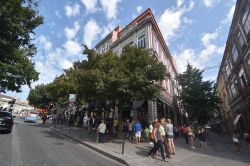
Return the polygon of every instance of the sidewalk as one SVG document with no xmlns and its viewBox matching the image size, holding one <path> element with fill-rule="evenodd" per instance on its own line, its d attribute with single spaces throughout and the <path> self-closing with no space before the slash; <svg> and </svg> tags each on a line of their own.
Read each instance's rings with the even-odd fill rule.
<svg viewBox="0 0 250 166">
<path fill-rule="evenodd" d="M 198 138 L 195 143 L 197 148 L 194 150 L 184 143 L 184 139 L 182 137 L 175 139 L 176 149 L 176 155 L 172 159 L 168 159 L 167 158 L 168 162 L 162 162 L 159 154 L 156 158 L 147 158 L 147 152 L 154 146 L 147 143 L 142 143 L 138 145 L 131 143 L 126 140 L 125 142 L 124 155 L 122 155 L 122 140 L 108 137 L 105 137 L 105 144 L 100 144 L 96 142 L 96 134 L 93 130 L 91 134 L 87 134 L 87 130 L 80 128 L 71 128 L 71 132 L 69 128 L 61 128 L 61 124 L 56 126 L 58 127 L 47 125 L 52 129 L 94 150 L 115 160 L 123 164 L 128 165 L 134 165 L 138 166 L 143 165 L 143 166 L 162 165 L 176 165 L 180 166 L 197 165 L 211 165 L 212 161 L 213 165 L 223 165 L 227 166 L 232 165 L 245 165 L 249 166 L 250 161 L 249 157 L 250 153 L 249 151 L 243 151 L 240 156 L 234 152 L 234 147 L 230 145 L 224 145 L 220 143 L 214 144 L 214 142 L 208 142 L 208 149 L 206 150 L 198 148 L 199 144 Z"/>
</svg>

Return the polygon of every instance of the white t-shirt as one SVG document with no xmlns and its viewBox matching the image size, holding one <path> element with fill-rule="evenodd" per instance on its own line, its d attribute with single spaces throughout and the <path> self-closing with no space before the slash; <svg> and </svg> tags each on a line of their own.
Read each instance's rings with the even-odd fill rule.
<svg viewBox="0 0 250 166">
<path fill-rule="evenodd" d="M 100 133 L 105 133 L 106 128 L 106 124 L 105 123 L 101 123 L 98 128 Z"/>
<path fill-rule="evenodd" d="M 153 125 L 151 124 L 149 128 L 150 133 L 154 132 L 153 131 Z"/>
</svg>

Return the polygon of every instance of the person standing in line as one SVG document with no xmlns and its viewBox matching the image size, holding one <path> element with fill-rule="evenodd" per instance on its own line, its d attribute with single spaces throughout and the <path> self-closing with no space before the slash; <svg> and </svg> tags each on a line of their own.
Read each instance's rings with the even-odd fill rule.
<svg viewBox="0 0 250 166">
<path fill-rule="evenodd" d="M 128 137 L 130 142 L 132 142 L 132 135 L 133 125 L 131 120 L 129 120 L 128 127 Z"/>
<path fill-rule="evenodd" d="M 186 144 L 189 144 L 187 130 L 187 126 L 185 124 L 181 127 L 181 131 L 182 135 L 185 139 Z"/>
<path fill-rule="evenodd" d="M 168 149 L 169 150 L 165 152 L 168 152 L 169 158 L 170 156 L 171 155 L 175 155 L 175 147 L 173 139 L 174 138 L 173 125 L 172 123 L 171 125 L 171 120 L 169 119 L 167 119 L 166 128 L 166 138 L 168 145 L 167 144 Z"/>
<path fill-rule="evenodd" d="M 94 121 L 93 117 L 90 117 L 88 121 L 88 134 L 91 134 L 93 123 L 94 125 Z"/>
<path fill-rule="evenodd" d="M 98 139 L 99 137 L 98 142 L 100 143 L 104 143 L 104 137 L 106 129 L 106 125 L 103 119 L 101 122 L 101 123 L 98 128 Z"/>
<path fill-rule="evenodd" d="M 156 150 L 157 136 L 157 130 L 159 127 L 160 126 L 159 122 L 153 122 L 152 124 L 153 128 L 150 136 L 151 141 L 154 145 L 152 149 L 148 152 L 148 156 L 155 156 L 156 152 L 155 148 Z"/>
<path fill-rule="evenodd" d="M 206 143 L 207 134 L 204 128 L 202 126 L 199 131 L 197 132 L 199 132 L 199 136 L 201 143 L 201 147 L 205 149 L 207 149 L 207 141 Z"/>
<path fill-rule="evenodd" d="M 140 144 L 141 132 L 142 128 L 140 122 L 139 124 L 139 120 L 137 120 L 134 126 L 135 135 L 136 139 L 136 144 Z"/>
<path fill-rule="evenodd" d="M 154 127 L 152 132 L 151 139 L 154 144 L 154 146 L 148 153 L 148 158 L 149 156 L 153 157 L 155 156 L 157 151 L 159 148 L 159 146 L 157 140 L 157 133 L 159 128 L 161 124 L 158 122 L 153 122 L 153 127 Z"/>
<path fill-rule="evenodd" d="M 194 139 L 194 134 L 193 130 L 192 125 L 189 125 L 187 129 L 187 131 L 189 139 L 190 145 L 192 149 L 195 149 L 194 142 L 193 143 Z"/>
<path fill-rule="evenodd" d="M 154 142 L 152 142 L 152 136 L 151 138 L 154 126 L 153 128 L 153 126 L 155 122 L 152 122 L 149 127 L 149 131 L 150 139 L 150 144 L 154 144 Z"/>
<path fill-rule="evenodd" d="M 147 125 L 144 130 L 144 131 L 146 138 L 146 142 L 149 142 L 149 129 Z"/>
<path fill-rule="evenodd" d="M 160 147 L 161 152 L 161 156 L 163 161 L 167 161 L 165 160 L 164 149 L 164 142 L 165 138 L 164 140 L 165 135 L 165 131 L 163 125 L 162 127 L 163 121 L 162 119 L 159 119 L 160 125 L 157 131 L 157 146 L 156 150 L 157 152 Z"/>
</svg>

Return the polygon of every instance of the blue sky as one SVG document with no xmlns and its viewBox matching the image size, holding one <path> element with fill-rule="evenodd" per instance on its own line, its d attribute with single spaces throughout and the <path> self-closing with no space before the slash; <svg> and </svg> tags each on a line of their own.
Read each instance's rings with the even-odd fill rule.
<svg viewBox="0 0 250 166">
<path fill-rule="evenodd" d="M 40 26 L 35 30 L 34 41 L 37 47 L 37 53 L 33 59 L 36 70 L 40 73 L 38 81 L 32 84 L 33 87 L 38 84 L 51 82 L 54 78 L 62 73 L 64 68 L 70 68 L 74 61 L 85 58 L 82 54 L 82 44 L 86 44 L 91 48 L 115 27 L 118 25 L 124 27 L 143 11 L 148 8 L 152 10 L 171 53 L 175 59 L 179 72 L 183 72 L 188 61 L 194 66 L 202 69 L 220 64 L 223 54 L 235 6 L 236 0 L 141 0 L 49 0 L 40 0 L 38 9 L 40 14 L 44 17 L 44 24 Z M 209 80 L 215 80 L 218 72 L 218 68 L 214 68 L 204 71 L 204 79 Z M 27 86 L 22 87 L 23 93 L 8 92 L 7 95 L 14 96 L 23 100 L 27 98 L 29 91 Z"/>
</svg>

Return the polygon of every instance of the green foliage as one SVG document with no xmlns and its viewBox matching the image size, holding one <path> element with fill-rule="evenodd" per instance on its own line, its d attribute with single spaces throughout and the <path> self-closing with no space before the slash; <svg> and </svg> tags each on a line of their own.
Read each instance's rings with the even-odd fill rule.
<svg viewBox="0 0 250 166">
<path fill-rule="evenodd" d="M 35 88 L 30 90 L 28 97 L 29 104 L 30 104 L 36 107 L 41 108 L 48 108 L 49 103 L 51 100 L 52 99 L 50 91 L 48 89 L 48 85 L 40 84 L 42 85 L 37 85 Z"/>
<path fill-rule="evenodd" d="M 101 55 L 92 50 L 89 50 L 86 46 L 84 53 L 88 55 L 88 59 L 81 62 L 74 62 L 74 68 L 77 74 L 76 80 L 77 92 L 88 101 L 93 99 L 101 101 L 110 100 L 117 100 L 121 103 L 128 101 L 143 99 L 150 99 L 154 97 L 159 92 L 161 88 L 159 84 L 163 80 L 166 75 L 166 70 L 165 66 L 161 63 L 148 51 L 140 48 L 132 47 L 124 47 L 121 56 L 116 55 L 111 51 Z"/>
<path fill-rule="evenodd" d="M 216 96 L 215 87 L 214 83 L 210 81 L 205 81 L 201 80 L 203 79 L 202 75 L 203 71 L 198 70 L 200 69 L 193 68 L 189 63 L 187 66 L 187 70 L 182 74 L 180 74 L 178 78 L 179 84 L 182 88 L 182 90 L 180 94 L 179 99 L 182 103 L 184 108 L 189 114 L 190 118 L 196 117 L 198 118 L 198 122 L 201 124 L 206 124 L 207 121 L 211 118 L 212 112 L 218 109 L 218 105 L 219 101 L 218 97 Z"/>
<path fill-rule="evenodd" d="M 34 65 L 31 60 L 32 57 L 36 51 L 35 45 L 31 43 L 31 34 L 34 34 L 34 29 L 38 26 L 43 23 L 43 18 L 38 15 L 38 11 L 36 9 L 37 3 L 31 0 L 2 0 L 0 3 L 0 67 L 0 92 L 4 92 L 8 90 L 20 92 L 21 85 L 26 85 L 30 86 L 31 82 L 38 80 L 38 73 L 34 70 Z"/>
</svg>

